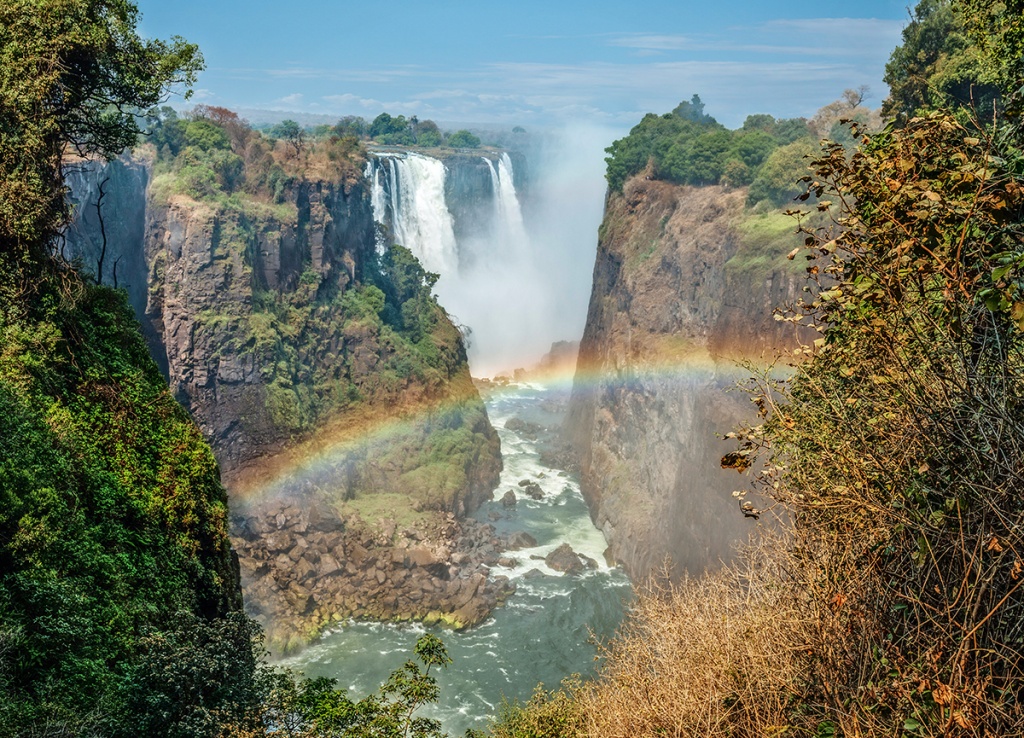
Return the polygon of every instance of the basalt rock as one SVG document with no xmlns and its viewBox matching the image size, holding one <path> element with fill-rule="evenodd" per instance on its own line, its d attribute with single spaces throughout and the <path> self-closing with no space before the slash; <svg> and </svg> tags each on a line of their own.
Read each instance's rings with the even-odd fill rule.
<svg viewBox="0 0 1024 738">
<path fill-rule="evenodd" d="M 275 653 L 295 652 L 330 623 L 353 618 L 442 622 L 454 628 L 470 627 L 482 621 L 515 590 L 507 577 L 489 577 L 485 559 L 500 563 L 503 543 L 491 526 L 456 520 L 451 514 L 441 514 L 397 542 L 385 541 L 356 515 L 343 520 L 318 499 L 306 499 L 300 504 L 279 500 L 238 508 L 233 517 L 234 530 L 248 530 L 260 520 L 270 533 L 254 541 L 240 536 L 233 539 L 238 553 L 247 611 L 265 626 L 268 647 Z M 268 550 L 265 541 L 273 541 L 274 551 Z M 315 529 L 310 526 L 310 519 L 318 521 Z"/>
<path fill-rule="evenodd" d="M 736 369 L 736 360 L 772 361 L 776 350 L 788 351 L 802 339 L 790 323 L 774 320 L 773 309 L 797 301 L 804 281 L 785 254 L 768 254 L 736 225 L 745 217 L 745 189 L 679 186 L 638 176 L 608 198 L 595 262 L 593 289 L 578 364 L 564 437 L 579 464 L 581 489 L 595 522 L 609 542 L 610 557 L 623 566 L 634 580 L 642 580 L 671 558 L 678 572 L 697 574 L 731 557 L 737 541 L 746 537 L 750 528 L 730 495 L 743 481 L 719 466 L 720 457 L 731 448 L 720 437 L 752 414 L 744 393 L 726 391 L 749 373 Z M 547 460 L 565 469 L 557 450 Z"/>
<path fill-rule="evenodd" d="M 579 556 L 575 553 L 569 544 L 563 543 L 547 555 L 544 560 L 547 565 L 554 570 L 570 574 L 577 574 L 582 572 L 585 567 L 583 562 Z"/>
</svg>

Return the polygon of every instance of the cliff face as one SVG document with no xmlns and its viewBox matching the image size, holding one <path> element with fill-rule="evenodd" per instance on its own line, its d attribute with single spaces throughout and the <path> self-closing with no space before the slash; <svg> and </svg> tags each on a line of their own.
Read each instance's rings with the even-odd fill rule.
<svg viewBox="0 0 1024 738">
<path fill-rule="evenodd" d="M 196 195 L 173 166 L 127 161 L 90 165 L 72 186 L 80 203 L 76 234 L 69 250 L 87 269 L 96 263 L 97 222 L 88 220 L 103 181 L 105 222 L 127 220 L 109 241 L 104 266 L 117 259 L 119 285 L 128 287 L 155 359 L 213 447 L 232 498 L 232 527 L 248 609 L 265 624 L 271 648 L 295 647 L 330 621 L 347 616 L 445 618 L 462 625 L 481 619 L 504 594 L 504 583 L 481 583 L 475 561 L 452 567 L 449 559 L 460 548 L 461 518 L 492 493 L 501 469 L 500 445 L 470 378 L 462 337 L 432 296 L 430 279 L 405 248 L 378 255 L 367 183 L 354 177 L 294 176 L 273 197 Z M 315 528 L 297 524 L 281 511 L 315 511 Z M 405 575 L 383 586 L 377 572 L 388 578 L 392 561 Z M 420 586 L 441 575 L 444 586 Z"/>
<path fill-rule="evenodd" d="M 149 267 L 149 293 L 144 318 L 159 342 L 152 348 L 166 369 L 173 391 L 192 412 L 211 441 L 227 478 L 253 459 L 280 451 L 302 426 L 313 427 L 321 417 L 291 418 L 280 405 L 289 403 L 287 394 L 275 405 L 274 379 L 278 379 L 277 364 L 282 359 L 290 364 L 283 372 L 290 384 L 311 384 L 312 373 L 326 372 L 332 380 L 360 382 L 374 369 L 361 336 L 346 336 L 335 322 L 318 322 L 307 316 L 296 326 L 303 351 L 291 361 L 274 335 L 279 312 L 266 309 L 259 301 L 282 300 L 299 311 L 316 305 L 318 295 L 344 291 L 356 278 L 356 270 L 373 250 L 373 225 L 363 188 L 357 185 L 348 190 L 336 183 L 300 181 L 277 208 L 227 209 L 175 195 L 152 202 L 146 217 L 145 259 Z M 338 359 L 346 350 L 357 358 L 347 375 Z"/>
<path fill-rule="evenodd" d="M 150 164 L 142 159 L 124 157 L 109 163 L 97 161 L 80 161 L 69 165 L 65 171 L 65 180 L 70 192 L 70 202 L 75 209 L 76 219 L 65 235 L 65 254 L 77 256 L 86 272 L 98 277 L 104 285 L 116 286 L 127 290 L 130 302 L 137 315 L 144 315 L 148 294 L 148 269 L 142 247 L 146 225 L 146 193 L 150 175 Z"/>
<path fill-rule="evenodd" d="M 734 472 L 721 471 L 718 460 L 728 447 L 718 438 L 751 412 L 745 394 L 727 391 L 744 373 L 736 369 L 736 360 L 770 358 L 772 349 L 796 345 L 791 324 L 774 321 L 771 308 L 796 301 L 802 281 L 779 253 L 760 253 L 743 226 L 745 192 L 714 187 L 694 188 L 636 178 L 626 183 L 623 193 L 610 194 L 600 234 L 593 289 L 565 433 L 580 461 L 581 485 L 594 519 L 609 540 L 609 555 L 636 577 L 645 577 L 670 557 L 676 568 L 696 573 L 730 556 L 733 545 L 750 529 L 729 493 L 739 481 Z"/>
</svg>

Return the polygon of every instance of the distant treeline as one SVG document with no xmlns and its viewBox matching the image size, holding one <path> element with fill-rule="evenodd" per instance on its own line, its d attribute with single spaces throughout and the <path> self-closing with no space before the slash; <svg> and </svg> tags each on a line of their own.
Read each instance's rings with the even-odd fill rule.
<svg viewBox="0 0 1024 738">
<path fill-rule="evenodd" d="M 850 132 L 841 121 L 848 119 L 871 125 L 878 116 L 861 105 L 867 89 L 846 91 L 841 99 L 823 108 L 810 120 L 803 118 L 776 119 L 768 114 L 749 115 L 738 130 L 729 130 L 704 111 L 704 104 L 698 95 L 680 103 L 672 112 L 663 115 L 647 114 L 626 138 L 617 140 L 607 150 L 607 179 L 612 191 L 620 191 L 627 178 L 646 170 L 651 178 L 698 186 L 721 184 L 734 187 L 750 186 L 750 203 L 767 200 L 775 204 L 784 204 L 803 190 L 796 181 L 807 172 L 806 155 L 816 151 L 821 137 L 852 143 Z"/>
<path fill-rule="evenodd" d="M 432 120 L 419 120 L 417 116 L 392 116 L 385 112 L 370 121 L 358 116 L 345 116 L 332 126 L 326 124 L 300 129 L 296 122 L 288 120 L 263 128 L 266 134 L 275 138 L 288 138 L 298 129 L 306 135 L 319 138 L 334 136 L 351 136 L 361 140 L 370 140 L 383 145 L 462 148 L 478 148 L 481 144 L 480 138 L 464 129 L 446 133 Z"/>
</svg>

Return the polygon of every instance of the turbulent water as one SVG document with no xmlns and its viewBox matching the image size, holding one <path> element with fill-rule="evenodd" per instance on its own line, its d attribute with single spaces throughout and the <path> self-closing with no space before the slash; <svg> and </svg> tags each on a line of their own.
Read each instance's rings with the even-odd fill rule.
<svg viewBox="0 0 1024 738">
<path fill-rule="evenodd" d="M 561 471 L 543 466 L 539 461 L 538 442 L 503 426 L 513 416 L 554 430 L 561 421 L 568 392 L 524 383 L 487 399 L 489 416 L 501 437 L 505 468 L 494 500 L 477 511 L 479 519 L 493 523 L 500 531 L 525 530 L 537 540 L 538 546 L 508 554 L 520 562 L 514 569 L 495 568 L 495 573 L 509 575 L 517 584 L 517 592 L 483 624 L 464 633 L 432 628 L 445 641 L 454 663 L 439 675 L 441 702 L 422 713 L 439 719 L 452 736 L 462 735 L 466 728 L 483 728 L 504 699 L 527 700 L 538 681 L 553 687 L 569 674 L 592 674 L 596 649 L 590 637 L 608 638 L 618 626 L 631 591 L 625 575 L 603 564 L 604 538 L 592 524 L 575 479 Z M 412 656 L 411 648 L 424 626 L 353 622 L 327 635 L 286 664 L 311 676 L 334 677 L 357 698 L 375 691 L 392 670 Z M 576 551 L 600 562 L 599 569 L 574 578 L 551 570 L 539 559 L 566 541 Z M 536 481 L 544 491 L 544 498 L 536 501 L 521 495 L 515 510 L 505 510 L 497 499 L 524 478 Z M 503 517 L 491 522 L 488 514 L 497 512 Z"/>
</svg>

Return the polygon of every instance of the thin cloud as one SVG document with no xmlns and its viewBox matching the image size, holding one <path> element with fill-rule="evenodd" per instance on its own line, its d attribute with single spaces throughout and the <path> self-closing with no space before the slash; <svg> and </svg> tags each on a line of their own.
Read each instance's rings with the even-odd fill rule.
<svg viewBox="0 0 1024 738">
<path fill-rule="evenodd" d="M 897 44 L 904 23 L 900 21 L 866 18 L 810 18 L 774 20 L 752 26 L 736 26 L 729 28 L 727 34 L 702 35 L 637 33 L 620 35 L 609 40 L 608 45 L 649 53 L 666 52 L 732 52 L 802 56 L 853 57 L 874 57 Z M 821 44 L 822 39 L 829 40 L 828 44 Z"/>
</svg>

